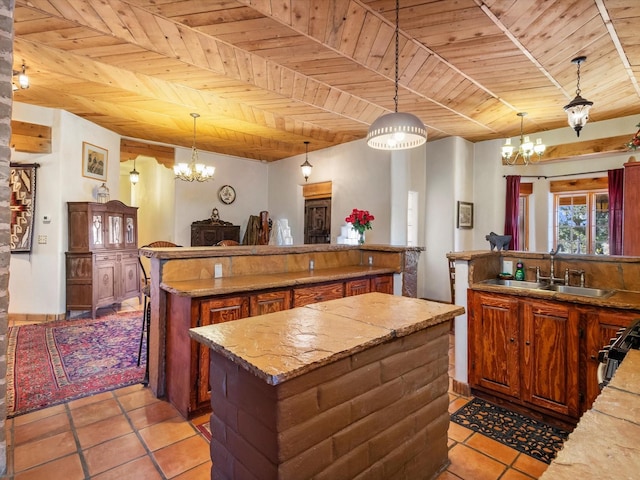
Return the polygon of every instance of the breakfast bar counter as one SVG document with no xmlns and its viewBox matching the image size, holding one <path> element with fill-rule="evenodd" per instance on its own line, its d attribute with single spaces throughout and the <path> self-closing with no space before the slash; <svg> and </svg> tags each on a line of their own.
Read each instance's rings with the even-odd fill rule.
<svg viewBox="0 0 640 480">
<path fill-rule="evenodd" d="M 381 478 L 430 478 L 447 466 L 449 320 L 465 312 L 463 307 L 380 293 L 370 293 L 313 304 L 274 313 L 190 329 L 190 336 L 210 349 L 210 369 L 213 478 L 231 478 L 246 477 L 288 479 L 317 477 L 337 479 L 371 475 Z"/>
</svg>

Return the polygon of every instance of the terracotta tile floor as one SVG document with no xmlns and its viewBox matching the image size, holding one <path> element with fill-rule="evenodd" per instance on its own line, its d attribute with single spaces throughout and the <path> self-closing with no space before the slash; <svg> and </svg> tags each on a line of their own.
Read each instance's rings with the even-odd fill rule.
<svg viewBox="0 0 640 480">
<path fill-rule="evenodd" d="M 107 480 L 157 480 L 171 479 L 184 480 L 209 479 L 211 465 L 208 443 L 195 427 L 208 421 L 208 415 L 186 422 L 168 402 L 157 399 L 142 384 L 114 390 L 23 415 L 7 420 L 7 458 L 8 474 L 1 478 L 9 480 L 79 480 L 84 479 Z M 451 423 L 449 430 L 449 453 L 450 465 L 437 480 L 529 480 L 538 478 L 548 465 L 456 424 Z M 450 412 L 454 412 L 471 399 L 450 392 Z M 450 373 L 453 372 L 453 341 L 450 353 Z M 123 304 L 123 308 L 139 308 L 135 305 Z"/>
</svg>

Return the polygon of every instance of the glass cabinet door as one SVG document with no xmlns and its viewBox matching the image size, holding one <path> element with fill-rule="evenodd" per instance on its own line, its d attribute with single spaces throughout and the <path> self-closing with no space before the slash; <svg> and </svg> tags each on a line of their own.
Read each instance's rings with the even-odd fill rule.
<svg viewBox="0 0 640 480">
<path fill-rule="evenodd" d="M 104 217 L 102 213 L 93 212 L 91 215 L 91 221 L 90 240 L 92 248 L 104 248 L 105 244 L 105 234 Z"/>
<path fill-rule="evenodd" d="M 137 239 L 136 224 L 134 216 L 125 215 L 124 218 L 125 225 L 124 240 L 126 247 L 133 246 L 137 246 Z"/>
<path fill-rule="evenodd" d="M 123 244 L 124 236 L 123 215 L 108 214 L 107 219 L 107 231 L 108 235 L 107 242 L 109 247 L 119 247 Z"/>
</svg>

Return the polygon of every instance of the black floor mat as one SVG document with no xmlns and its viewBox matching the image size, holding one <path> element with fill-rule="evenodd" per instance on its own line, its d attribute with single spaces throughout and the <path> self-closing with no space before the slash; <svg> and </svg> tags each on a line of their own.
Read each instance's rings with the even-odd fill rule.
<svg viewBox="0 0 640 480">
<path fill-rule="evenodd" d="M 475 398 L 451 415 L 452 421 L 548 464 L 554 459 L 556 454 L 561 448 L 568 435 L 565 431 L 477 398 Z"/>
</svg>

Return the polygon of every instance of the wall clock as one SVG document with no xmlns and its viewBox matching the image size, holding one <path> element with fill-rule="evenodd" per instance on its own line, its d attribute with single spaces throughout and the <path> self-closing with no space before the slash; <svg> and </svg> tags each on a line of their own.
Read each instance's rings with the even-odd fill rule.
<svg viewBox="0 0 640 480">
<path fill-rule="evenodd" d="M 233 203 L 236 198 L 236 194 L 235 189 L 229 185 L 225 185 L 220 188 L 218 195 L 221 202 L 228 205 Z"/>
</svg>

